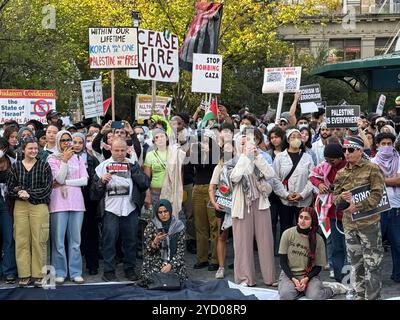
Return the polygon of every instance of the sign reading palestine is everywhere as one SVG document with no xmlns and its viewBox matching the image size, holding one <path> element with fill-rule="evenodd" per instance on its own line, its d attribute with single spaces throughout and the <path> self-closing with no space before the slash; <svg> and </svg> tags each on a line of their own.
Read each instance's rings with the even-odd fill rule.
<svg viewBox="0 0 400 320">
<path fill-rule="evenodd" d="M 354 105 L 350 106 L 346 105 L 347 106 L 326 106 L 326 123 L 328 128 L 342 128 L 357 127 L 357 122 L 360 115 L 360 105 Z"/>
</svg>

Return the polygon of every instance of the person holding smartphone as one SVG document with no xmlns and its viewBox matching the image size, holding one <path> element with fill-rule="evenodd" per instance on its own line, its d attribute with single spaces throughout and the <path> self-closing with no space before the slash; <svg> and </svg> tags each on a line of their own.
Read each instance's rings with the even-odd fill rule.
<svg viewBox="0 0 400 320">
<path fill-rule="evenodd" d="M 49 156 L 48 161 L 54 178 L 53 183 L 53 189 L 49 208 L 51 220 L 51 241 L 52 245 L 51 264 L 55 267 L 56 273 L 56 284 L 63 284 L 68 275 L 73 282 L 80 284 L 84 282 L 82 275 L 82 258 L 80 249 L 81 241 L 81 231 L 85 207 L 84 200 L 81 187 L 87 186 L 88 180 L 88 175 L 85 163 L 83 158 L 76 155 L 73 148 L 72 136 L 68 131 L 62 130 L 56 136 L 56 140 L 57 152 Z M 66 235 L 68 243 L 68 262 L 64 245 Z"/>
</svg>

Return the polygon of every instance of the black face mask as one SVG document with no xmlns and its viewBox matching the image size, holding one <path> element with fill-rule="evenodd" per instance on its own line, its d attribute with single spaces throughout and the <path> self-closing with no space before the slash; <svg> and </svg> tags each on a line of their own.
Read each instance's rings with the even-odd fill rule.
<svg viewBox="0 0 400 320">
<path fill-rule="evenodd" d="M 296 229 L 297 231 L 297 232 L 301 234 L 308 235 L 310 232 L 311 228 L 305 229 L 301 229 L 298 224 Z"/>
</svg>

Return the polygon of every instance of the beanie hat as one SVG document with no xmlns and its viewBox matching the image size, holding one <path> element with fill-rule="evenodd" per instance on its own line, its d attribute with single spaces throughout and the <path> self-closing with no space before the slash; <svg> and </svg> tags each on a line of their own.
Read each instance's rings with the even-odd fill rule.
<svg viewBox="0 0 400 320">
<path fill-rule="evenodd" d="M 348 148 L 364 149 L 364 143 L 362 138 L 358 136 L 353 136 L 355 137 L 346 137 L 343 142 L 343 147 Z"/>
<path fill-rule="evenodd" d="M 341 144 L 329 144 L 325 146 L 324 151 L 324 157 L 333 158 L 333 159 L 344 158 L 344 155 Z"/>
</svg>

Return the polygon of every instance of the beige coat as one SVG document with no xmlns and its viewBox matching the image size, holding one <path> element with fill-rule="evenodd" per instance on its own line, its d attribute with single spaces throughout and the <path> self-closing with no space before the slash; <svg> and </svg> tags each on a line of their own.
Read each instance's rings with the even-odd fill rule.
<svg viewBox="0 0 400 320">
<path fill-rule="evenodd" d="M 244 155 L 241 155 L 236 165 L 230 174 L 230 178 L 233 185 L 232 204 L 232 208 L 231 213 L 233 218 L 244 219 L 245 196 L 242 185 L 240 182 L 243 176 L 247 174 L 247 175 L 252 174 L 254 169 L 254 165 L 263 173 L 266 179 L 276 177 L 275 173 L 271 165 L 270 166 L 260 154 L 255 158 L 253 164 L 251 159 Z M 269 199 L 260 194 L 259 206 L 259 210 L 264 210 L 270 207 Z M 272 191 L 272 187 L 267 183 L 268 191 L 269 195 Z"/>
</svg>

